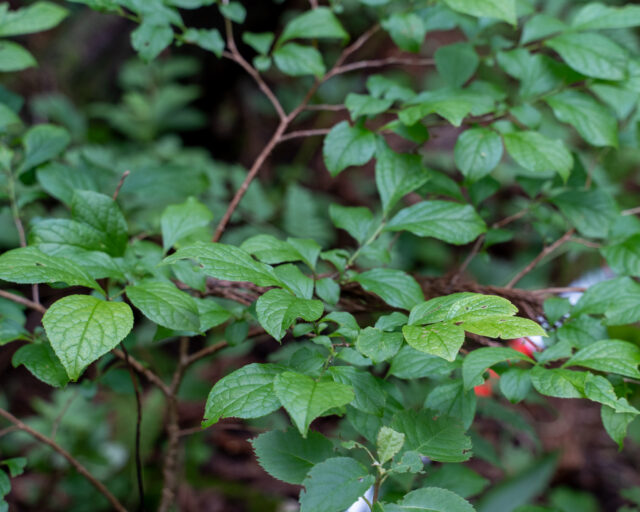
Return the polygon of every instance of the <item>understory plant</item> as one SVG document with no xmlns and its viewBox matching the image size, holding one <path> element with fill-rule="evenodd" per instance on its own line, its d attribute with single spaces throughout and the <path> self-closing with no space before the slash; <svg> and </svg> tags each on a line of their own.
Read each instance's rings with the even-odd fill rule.
<svg viewBox="0 0 640 512">
<path fill-rule="evenodd" d="M 30 404 L 17 403 L 11 381 L 0 399 L 0 496 L 12 500 L 11 485 L 33 473 L 56 473 L 53 491 L 28 480 L 30 507 L 52 492 L 51 510 L 175 510 L 180 488 L 200 483 L 196 468 L 217 457 L 198 436 L 228 426 L 243 429 L 264 472 L 295 487 L 302 512 L 342 512 L 361 499 L 372 512 L 554 511 L 574 502 L 547 491 L 560 456 L 544 448 L 526 419 L 527 407 L 563 408 L 563 398 L 598 404 L 602 428 L 620 450 L 637 414 L 640 353 L 640 228 L 638 200 L 640 65 L 640 7 L 619 2 L 589 3 L 566 0 L 343 0 L 273 3 L 284 15 L 267 32 L 247 30 L 253 2 L 201 0 L 76 0 L 64 6 L 41 0 L 16 10 L 0 5 L 0 72 L 17 73 L 36 64 L 18 36 L 48 30 L 88 8 L 125 19 L 138 58 L 123 66 L 118 82 L 122 98 L 96 98 L 84 109 L 58 94 L 24 100 L 9 87 L 0 89 L 0 189 L 3 202 L 0 265 L 0 343 L 14 365 L 47 386 Z M 246 73 L 253 138 L 262 141 L 248 168 L 214 159 L 206 148 L 185 145 L 178 135 L 203 127 L 208 117 L 191 103 L 203 93 L 193 81 L 207 52 L 236 64 Z M 640 506 L 638 481 L 619 479 L 621 511 Z M 577 270 L 599 272 L 594 282 L 571 284 Z M 183 416 L 188 404 L 199 403 L 196 422 Z M 500 436 L 487 429 L 487 420 L 497 422 Z M 184 23 L 196 14 L 204 28 Z"/>
</svg>

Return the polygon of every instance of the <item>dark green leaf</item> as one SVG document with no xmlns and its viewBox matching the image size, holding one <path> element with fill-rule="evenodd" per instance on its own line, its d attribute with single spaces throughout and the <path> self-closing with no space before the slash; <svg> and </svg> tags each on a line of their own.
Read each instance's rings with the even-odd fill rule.
<svg viewBox="0 0 640 512">
<path fill-rule="evenodd" d="M 330 173 L 335 176 L 347 167 L 363 165 L 371 159 L 375 151 L 376 145 L 376 140 L 374 134 L 365 128 L 360 126 L 350 126 L 347 121 L 342 121 L 334 126 L 324 140 L 323 149 L 324 162 Z"/>
<path fill-rule="evenodd" d="M 382 268 L 367 271 L 356 275 L 352 280 L 360 283 L 363 288 L 378 295 L 388 304 L 392 306 L 409 310 L 418 303 L 424 300 L 424 296 L 421 287 L 414 278 L 402 271 L 394 269 Z"/>
</svg>

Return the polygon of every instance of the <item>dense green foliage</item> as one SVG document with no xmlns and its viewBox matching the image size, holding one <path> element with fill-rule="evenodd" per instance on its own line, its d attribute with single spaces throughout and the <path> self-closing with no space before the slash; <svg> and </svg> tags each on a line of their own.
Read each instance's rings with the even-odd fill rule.
<svg viewBox="0 0 640 512">
<path fill-rule="evenodd" d="M 28 126 L 20 118 L 24 100 L 6 88 L 0 89 L 0 158 L 4 254 L 0 255 L 0 344 L 13 351 L 12 362 L 57 391 L 31 405 L 37 415 L 22 423 L 2 398 L 0 415 L 17 429 L 1 433 L 12 458 L 0 459 L 0 498 L 9 494 L 12 479 L 24 471 L 58 471 L 70 504 L 52 503 L 52 510 L 132 509 L 136 506 L 172 510 L 179 486 L 209 454 L 181 431 L 180 400 L 202 403 L 202 428 L 216 428 L 224 418 L 238 418 L 262 432 L 251 440 L 259 465 L 274 478 L 300 486 L 301 512 L 341 512 L 362 497 L 374 512 L 416 510 L 450 512 L 579 510 L 581 501 L 546 493 L 558 456 L 545 454 L 534 431 L 511 404 L 541 404 L 547 397 L 581 399 L 599 404 L 603 429 L 622 450 L 629 426 L 637 416 L 640 351 L 640 230 L 637 189 L 625 189 L 637 179 L 640 84 L 640 6 L 551 0 L 332 0 L 326 5 L 295 3 L 272 32 L 253 33 L 242 28 L 251 2 L 188 0 L 75 0 L 66 7 L 77 13 L 87 7 L 132 21 L 131 44 L 140 57 L 121 70 L 122 102 L 93 104 L 89 119 L 61 96 L 38 100 L 30 107 L 48 122 Z M 185 147 L 174 134 L 203 125 L 203 113 L 189 105 L 200 93 L 186 82 L 197 69 L 191 60 L 162 55 L 173 46 L 193 45 L 240 65 L 265 98 L 253 99 L 255 114 L 274 126 L 249 171 L 214 160 L 204 148 Z M 16 72 L 35 65 L 35 58 L 13 37 L 51 29 L 68 15 L 64 7 L 41 1 L 14 11 L 0 5 L 0 72 Z M 324 137 L 318 152 L 331 178 L 359 188 L 363 201 L 348 205 L 308 189 L 310 156 L 263 184 L 259 174 L 278 146 L 299 144 Z M 575 302 L 560 294 L 575 291 L 537 267 L 560 253 L 569 266 L 592 270 L 606 263 L 616 276 L 591 287 Z M 508 464 L 510 440 L 489 440 L 476 418 L 488 417 L 528 438 L 515 469 Z M 225 30 L 185 26 L 183 13 L 212 5 Z M 355 56 L 377 37 L 395 45 L 384 57 L 360 61 Z M 203 370 L 215 358 L 235 361 L 203 386 Z M 501 484 L 490 489 L 474 459 L 502 471 Z M 506 340 L 542 336 L 545 345 L 531 354 Z M 108 422 L 118 422 L 128 441 L 115 444 Z M 162 460 L 150 461 L 157 438 L 166 440 Z M 452 33 L 449 44 L 430 44 L 432 34 Z M 640 506 L 637 488 L 624 491 L 627 502 Z M 120 403 L 135 395 L 139 412 Z M 31 447 L 31 434 L 49 447 Z M 98 121 L 104 132 L 87 128 Z"/>
</svg>

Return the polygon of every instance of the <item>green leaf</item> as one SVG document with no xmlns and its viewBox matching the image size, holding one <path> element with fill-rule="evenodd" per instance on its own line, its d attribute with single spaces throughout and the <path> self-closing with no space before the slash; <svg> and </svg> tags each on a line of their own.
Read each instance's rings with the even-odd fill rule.
<svg viewBox="0 0 640 512">
<path fill-rule="evenodd" d="M 281 404 L 274 392 L 274 378 L 282 372 L 283 368 L 277 365 L 252 363 L 245 366 L 220 379 L 212 388 L 207 398 L 202 426 L 205 428 L 218 422 L 221 418 L 234 417 L 246 419 L 262 417 L 280 408 Z"/>
<path fill-rule="evenodd" d="M 87 224 L 67 219 L 44 219 L 34 225 L 29 234 L 29 243 L 33 245 L 37 245 L 42 252 L 50 253 L 54 253 L 61 249 L 68 247 L 77 248 L 87 250 L 98 250 L 103 251 L 107 249 L 104 235 Z"/>
<path fill-rule="evenodd" d="M 475 508 L 470 503 L 460 496 L 449 490 L 435 487 L 428 487 L 412 491 L 405 495 L 401 501 L 397 504 L 385 505 L 384 512 L 403 512 L 407 511 L 424 512 L 475 512 Z"/>
<path fill-rule="evenodd" d="M 10 282 L 25 284 L 50 283 L 63 282 L 70 286 L 83 286 L 94 289 L 102 293 L 102 289 L 95 280 L 90 277 L 83 269 L 63 258 L 46 255 L 34 247 L 25 247 L 8 251 L 0 256 L 0 278 Z"/>
<path fill-rule="evenodd" d="M 256 304 L 256 311 L 258 319 L 261 324 L 268 333 L 279 341 L 286 334 L 286 330 L 300 317 L 308 321 L 314 321 L 319 319 L 323 312 L 324 307 L 322 301 L 304 299 L 296 297 L 289 292 L 279 289 L 273 289 L 260 296 Z"/>
<path fill-rule="evenodd" d="M 391 362 L 389 370 L 389 374 L 398 378 L 410 380 L 427 377 L 432 378 L 437 378 L 449 375 L 457 366 L 437 356 L 431 355 L 416 350 L 405 344 Z"/>
<path fill-rule="evenodd" d="M 630 423 L 637 417 L 635 414 L 627 413 L 617 413 L 613 408 L 603 405 L 601 409 L 601 420 L 606 431 L 613 441 L 617 443 L 621 451 L 624 444 L 624 440 L 627 434 L 627 430 Z"/>
<path fill-rule="evenodd" d="M 396 414 L 391 424 L 392 429 L 405 434 L 405 449 L 418 451 L 422 455 L 428 457 L 437 462 L 462 462 L 468 460 L 471 456 L 471 440 L 466 435 L 461 423 L 445 416 L 440 416 L 434 419 L 428 411 L 419 411 L 406 410 Z"/>
<path fill-rule="evenodd" d="M 455 418 L 461 421 L 465 429 L 468 429 L 471 425 L 475 416 L 477 401 L 475 393 L 464 389 L 463 382 L 457 379 L 452 382 L 448 381 L 435 387 L 429 394 L 424 403 L 424 407 L 441 414 Z"/>
<path fill-rule="evenodd" d="M 14 368 L 23 365 L 38 379 L 47 384 L 54 387 L 63 387 L 70 381 L 67 373 L 49 343 L 40 343 L 38 344 L 28 344 L 21 347 L 15 352 L 12 358 L 12 364 Z"/>
<path fill-rule="evenodd" d="M 122 256 L 126 248 L 128 240 L 128 228 L 127 223 L 118 205 L 111 197 L 97 192 L 76 190 L 74 193 L 71 205 L 72 216 L 76 220 L 87 224 L 104 235 L 104 242 L 106 246 L 106 252 L 113 256 Z"/>
<path fill-rule="evenodd" d="M 329 215 L 334 225 L 338 228 L 343 229 L 349 233 L 358 243 L 362 245 L 370 235 L 372 230 L 375 225 L 373 215 L 369 209 L 365 207 L 347 207 L 336 204 L 331 204 L 329 208 Z"/>
<path fill-rule="evenodd" d="M 300 45 L 296 43 L 288 43 L 273 52 L 273 57 L 277 67 L 284 73 L 291 76 L 298 76 L 313 75 L 320 78 L 325 73 L 326 69 L 319 51 L 313 47 Z"/>
<path fill-rule="evenodd" d="M 467 292 L 461 292 L 435 298 L 418 305 L 412 309 L 409 318 L 409 324 L 424 324 L 445 321 L 457 322 L 469 320 L 480 320 L 491 317 L 514 316 L 518 310 L 512 303 L 503 297 Z"/>
<path fill-rule="evenodd" d="M 314 466 L 303 483 L 304 489 L 300 495 L 300 512 L 339 512 L 348 508 L 361 497 L 374 482 L 374 477 L 368 473 L 368 469 L 354 459 L 343 457 L 334 457 Z"/>
<path fill-rule="evenodd" d="M 474 100 L 477 100 L 477 96 L 471 96 L 467 93 L 458 89 L 450 88 L 445 88 L 432 91 L 428 91 L 424 92 L 412 99 L 408 106 L 398 113 L 398 117 L 401 122 L 408 126 L 412 126 L 430 114 L 436 114 L 442 117 L 456 127 L 461 125 L 463 120 L 474 108 Z"/>
<path fill-rule="evenodd" d="M 444 322 L 425 326 L 406 325 L 402 330 L 405 339 L 410 346 L 419 351 L 440 357 L 448 361 L 454 361 L 465 340 L 464 329 L 452 323 Z"/>
<path fill-rule="evenodd" d="M 316 280 L 315 285 L 315 290 L 318 297 L 329 304 L 334 305 L 339 301 L 341 292 L 340 285 L 336 281 L 332 279 L 327 277 Z"/>
<path fill-rule="evenodd" d="M 207 275 L 222 280 L 251 282 L 259 286 L 282 286 L 281 282 L 275 275 L 271 266 L 255 261 L 248 253 L 237 247 L 220 243 L 205 243 L 199 242 L 191 246 L 180 249 L 163 261 L 168 264 L 183 259 L 192 259 L 199 263 Z"/>
<path fill-rule="evenodd" d="M 616 29 L 640 26 L 640 6 L 629 4 L 622 7 L 609 6 L 595 2 L 584 5 L 577 13 L 572 20 L 571 25 L 574 29 L 583 30 Z"/>
<path fill-rule="evenodd" d="M 63 128 L 48 124 L 40 124 L 28 130 L 23 139 L 23 143 L 25 154 L 20 170 L 22 172 L 26 171 L 43 163 L 55 157 L 63 151 L 68 145 L 71 139 L 69 133 Z"/>
<path fill-rule="evenodd" d="M 599 283 L 588 288 L 577 303 L 573 312 L 574 317 L 585 313 L 592 314 L 605 314 L 607 325 L 622 325 L 637 322 L 640 318 L 640 284 L 627 277 L 622 277 Z"/>
<path fill-rule="evenodd" d="M 0 102 L 0 132 L 4 131 L 8 129 L 13 126 L 21 126 L 22 122 L 19 116 L 10 108 L 6 105 Z"/>
<path fill-rule="evenodd" d="M 13 42 L 0 40 L 0 72 L 11 72 L 20 71 L 30 67 L 36 66 L 37 64 L 33 56 L 22 46 Z"/>
<path fill-rule="evenodd" d="M 142 59 L 148 62 L 154 59 L 172 43 L 174 35 L 173 31 L 170 25 L 159 21 L 154 18 L 143 19 L 143 21 L 131 34 L 131 42 L 132 46 L 138 53 Z"/>
<path fill-rule="evenodd" d="M 277 266 L 274 270 L 277 276 L 288 289 L 294 293 L 298 297 L 302 299 L 311 299 L 314 287 L 314 280 L 303 273 L 296 265 L 290 264 Z"/>
<path fill-rule="evenodd" d="M 254 256 L 262 262 L 270 264 L 276 264 L 280 263 L 298 261 L 302 260 L 301 254 L 289 243 L 267 234 L 259 234 L 245 240 L 240 246 L 241 249 Z"/>
<path fill-rule="evenodd" d="M 349 93 L 345 100 L 345 107 L 349 110 L 352 121 L 356 121 L 360 116 L 366 116 L 375 115 L 386 111 L 393 103 L 391 100 L 376 98 L 372 96 L 363 94 Z"/>
<path fill-rule="evenodd" d="M 398 432 L 388 427 L 382 427 L 378 433 L 376 443 L 377 450 L 380 464 L 384 464 L 391 459 L 402 449 L 405 437 L 404 434 Z"/>
<path fill-rule="evenodd" d="M 246 17 L 246 10 L 244 6 L 239 2 L 231 1 L 233 2 L 220 3 L 218 6 L 222 15 L 227 18 L 234 22 L 239 23 L 243 23 Z"/>
<path fill-rule="evenodd" d="M 503 152 L 502 140 L 498 134 L 487 128 L 480 127 L 468 129 L 460 135 L 455 145 L 454 154 L 456 165 L 465 177 L 474 182 L 479 180 L 490 173 L 498 164 L 502 158 Z"/>
<path fill-rule="evenodd" d="M 479 335 L 494 338 L 509 339 L 513 339 L 530 336 L 547 336 L 545 330 L 535 322 L 531 320 L 519 317 L 492 317 L 481 320 L 464 321 L 461 325 L 465 331 L 471 332 Z"/>
<path fill-rule="evenodd" d="M 568 32 L 545 41 L 545 45 L 556 51 L 568 65 L 576 71 L 590 77 L 612 80 L 622 80 L 626 78 L 628 54 L 624 49 L 610 39 L 602 35 L 594 33 L 588 33 Z"/>
<path fill-rule="evenodd" d="M 376 150 L 376 159 L 375 176 L 377 188 L 382 201 L 383 213 L 386 216 L 399 200 L 425 183 L 429 177 L 427 171 L 423 166 L 421 156 L 414 154 L 398 153 L 390 149 L 386 143 L 380 141 Z"/>
<path fill-rule="evenodd" d="M 366 357 L 370 358 L 375 364 L 392 358 L 401 348 L 403 341 L 403 337 L 401 333 L 395 332 L 384 332 L 379 329 L 371 327 L 367 327 L 360 332 L 356 342 L 356 349 Z"/>
<path fill-rule="evenodd" d="M 513 349 L 505 347 L 482 347 L 471 352 L 464 358 L 462 369 L 462 373 L 465 389 L 470 389 L 477 384 L 477 379 L 482 376 L 486 369 L 498 363 L 510 360 L 519 361 L 526 361 L 533 364 L 535 362 L 524 354 Z"/>
<path fill-rule="evenodd" d="M 382 386 L 382 382 L 367 371 L 359 370 L 351 366 L 331 366 L 328 371 L 329 374 L 336 382 L 347 385 L 354 390 L 355 397 L 350 406 L 367 414 L 373 414 L 379 417 L 383 415 L 386 402 L 386 394 Z"/>
<path fill-rule="evenodd" d="M 428 200 L 416 204 L 399 211 L 386 226 L 385 231 L 397 231 L 406 230 L 422 237 L 433 237 L 455 245 L 461 245 L 469 243 L 486 231 L 486 225 L 476 212 L 472 206 L 448 201 L 434 200 Z"/>
<path fill-rule="evenodd" d="M 504 133 L 503 138 L 507 150 L 511 157 L 521 166 L 530 171 L 537 173 L 543 173 L 551 170 L 556 172 L 566 181 L 573 166 L 573 157 L 562 141 L 550 139 L 539 133 L 531 131 Z"/>
<path fill-rule="evenodd" d="M 553 197 L 552 201 L 576 228 L 582 234 L 589 237 L 606 237 L 613 222 L 619 213 L 616 204 L 610 195 L 599 189 L 584 190 L 580 189 L 565 192 Z"/>
<path fill-rule="evenodd" d="M 27 464 L 27 458 L 23 457 L 15 457 L 0 461 L 0 464 L 6 466 L 8 469 L 11 477 L 14 478 L 24 473 L 24 469 Z"/>
<path fill-rule="evenodd" d="M 598 341 L 576 352 L 564 365 L 565 367 L 572 366 L 578 366 L 598 371 L 614 373 L 636 379 L 640 379 L 640 373 L 637 368 L 640 363 L 640 347 L 632 343 L 613 339 Z"/>
<path fill-rule="evenodd" d="M 132 286 L 127 286 L 126 291 L 127 296 L 134 306 L 140 310 L 144 315 L 155 323 L 174 330 L 200 332 L 200 324 L 198 307 L 196 301 L 188 294 L 180 290 L 172 283 L 164 281 L 154 281 L 148 280 Z"/>
<path fill-rule="evenodd" d="M 447 5 L 453 10 L 477 17 L 483 17 L 496 18 L 507 22 L 513 25 L 517 23 L 515 0 L 485 0 L 481 1 L 475 0 L 444 0 Z"/>
<path fill-rule="evenodd" d="M 289 414 L 302 436 L 306 438 L 309 426 L 312 421 L 330 409 L 348 404 L 356 397 L 350 386 L 336 382 L 324 381 L 317 382 L 310 377 L 296 372 L 284 372 L 276 377 L 274 384 L 275 394 Z"/>
<path fill-rule="evenodd" d="M 491 482 L 480 475 L 475 471 L 461 464 L 443 464 L 437 469 L 429 474 L 425 482 L 429 487 L 437 487 L 447 489 L 465 498 L 478 494 L 484 490 Z"/>
<path fill-rule="evenodd" d="M 357 282 L 366 290 L 376 294 L 382 298 L 386 303 L 394 307 L 401 308 L 409 310 L 418 303 L 424 301 L 424 296 L 421 287 L 413 277 L 402 271 L 394 269 L 382 268 L 362 272 L 351 279 Z"/>
<path fill-rule="evenodd" d="M 436 67 L 438 72 L 448 84 L 454 87 L 461 87 L 473 76 L 477 69 L 479 64 L 479 58 L 472 45 L 468 43 L 456 43 L 442 46 L 437 49 L 434 55 Z"/>
<path fill-rule="evenodd" d="M 163 212 L 160 220 L 163 240 L 163 248 L 165 251 L 172 246 L 178 241 L 209 225 L 213 217 L 211 211 L 203 204 L 193 197 L 189 197 L 185 202 L 180 204 L 167 206 Z"/>
<path fill-rule="evenodd" d="M 333 177 L 349 166 L 358 166 L 366 164 L 372 157 L 375 151 L 376 145 L 376 140 L 375 136 L 372 132 L 361 126 L 350 126 L 347 121 L 342 121 L 334 126 L 324 140 L 323 147 L 323 154 L 325 165 Z"/>
<path fill-rule="evenodd" d="M 87 366 L 117 346 L 131 330 L 133 326 L 133 315 L 129 306 L 121 302 L 109 302 L 85 295 L 70 295 L 55 302 L 44 315 L 42 322 L 52 347 L 66 370 L 71 380 L 76 381 Z"/>
<path fill-rule="evenodd" d="M 606 246 L 600 250 L 605 258 L 610 268 L 616 273 L 622 275 L 627 275 L 640 276 L 640 234 L 636 234 L 618 243 Z"/>
<path fill-rule="evenodd" d="M 270 49 L 274 39 L 274 34 L 270 32 L 261 33 L 243 32 L 242 37 L 243 42 L 252 47 L 258 54 L 264 55 L 268 53 Z"/>
<path fill-rule="evenodd" d="M 325 7 L 320 7 L 308 11 L 292 19 L 286 26 L 278 40 L 277 47 L 288 41 L 296 38 L 308 39 L 332 38 L 337 39 L 347 40 L 349 36 L 337 18 L 329 8 Z"/>
<path fill-rule="evenodd" d="M 285 482 L 296 485 L 301 485 L 312 467 L 331 457 L 334 452 L 332 442 L 321 434 L 313 431 L 309 432 L 307 438 L 303 438 L 295 429 L 291 428 L 284 432 L 276 430 L 264 433 L 250 441 L 253 447 L 260 466 L 272 476 Z"/>
<path fill-rule="evenodd" d="M 528 394 L 531 388 L 531 379 L 529 371 L 521 368 L 511 368 L 500 376 L 499 386 L 501 391 L 508 400 L 512 403 L 518 403 L 523 400 Z"/>
<path fill-rule="evenodd" d="M 597 376 L 592 374 L 588 374 L 585 383 L 585 396 L 590 400 L 611 407 L 618 413 L 627 413 L 636 415 L 640 415 L 640 411 L 634 407 L 631 406 L 625 398 L 618 398 L 611 382 L 602 376 Z"/>
<path fill-rule="evenodd" d="M 215 54 L 217 57 L 221 57 L 225 47 L 225 43 L 220 33 L 217 29 L 199 29 L 189 28 L 184 32 L 183 36 L 186 41 L 196 45 Z"/>
<path fill-rule="evenodd" d="M 397 13 L 382 21 L 382 26 L 390 35 L 393 40 L 400 49 L 411 52 L 418 53 L 425 39 L 427 31 L 422 20 L 417 14 L 409 12 L 410 13 Z"/>
<path fill-rule="evenodd" d="M 615 118 L 608 109 L 604 107 L 589 96 L 575 91 L 565 91 L 545 99 L 551 107 L 556 117 L 559 121 L 571 124 L 589 144 L 600 147 L 605 146 L 617 147 L 618 143 L 617 136 L 618 126 Z"/>
<path fill-rule="evenodd" d="M 12 11 L 3 10 L 0 14 L 0 37 L 13 36 L 45 31 L 58 25 L 67 15 L 68 11 L 62 7 L 47 1 L 39 1 L 25 7 Z"/>
<path fill-rule="evenodd" d="M 562 398 L 584 398 L 584 386 L 587 374 L 586 372 L 579 372 L 562 369 L 546 369 L 540 366 L 535 366 L 530 373 L 532 385 L 540 394 L 553 397 Z"/>
<path fill-rule="evenodd" d="M 543 13 L 541 14 L 537 14 L 529 19 L 524 25 L 520 42 L 523 45 L 537 40 L 545 38 L 556 33 L 563 32 L 568 28 L 564 22 L 553 16 Z"/>
</svg>

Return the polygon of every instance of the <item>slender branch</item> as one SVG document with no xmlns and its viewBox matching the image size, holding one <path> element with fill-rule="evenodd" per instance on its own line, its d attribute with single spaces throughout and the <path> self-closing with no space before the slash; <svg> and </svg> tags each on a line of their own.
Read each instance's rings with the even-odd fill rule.
<svg viewBox="0 0 640 512">
<path fill-rule="evenodd" d="M 571 228 L 560 238 L 550 245 L 545 247 L 526 267 L 510 280 L 505 287 L 507 289 L 511 289 L 516 284 L 525 276 L 535 268 L 542 259 L 568 241 L 572 236 L 576 229 Z"/>
<path fill-rule="evenodd" d="M 325 80 L 338 75 L 362 69 L 376 68 L 394 65 L 416 66 L 420 67 L 425 66 L 431 66 L 435 65 L 434 59 L 426 58 L 419 59 L 415 58 L 399 57 L 393 57 L 360 61 L 349 64 L 342 65 L 334 68 L 327 75 Z"/>
<path fill-rule="evenodd" d="M 631 215 L 640 214 L 640 207 L 633 207 L 635 208 L 627 209 L 622 211 L 621 214 L 625 216 Z"/>
<path fill-rule="evenodd" d="M 586 291 L 588 289 L 585 287 L 551 287 L 535 290 L 530 290 L 529 293 L 538 295 L 555 294 L 567 293 L 582 292 Z"/>
<path fill-rule="evenodd" d="M 0 297 L 2 297 L 17 303 L 21 304 L 30 308 L 43 314 L 48 310 L 39 303 L 30 300 L 15 294 L 8 292 L 4 290 L 0 290 Z"/>
<path fill-rule="evenodd" d="M 9 421 L 17 428 L 29 434 L 42 443 L 47 445 L 62 456 L 103 495 L 108 501 L 113 509 L 119 512 L 127 512 L 127 510 L 111 492 L 98 480 L 76 459 L 68 452 L 54 441 L 28 426 L 9 412 L 0 408 L 0 415 Z"/>
<path fill-rule="evenodd" d="M 334 68 L 342 65 L 346 60 L 348 58 L 365 44 L 380 28 L 380 24 L 376 24 L 366 31 L 354 41 L 351 45 L 344 49 L 334 65 Z"/>
<path fill-rule="evenodd" d="M 495 230 L 503 227 L 519 219 L 527 214 L 529 210 L 530 206 L 529 204 L 528 206 L 519 211 L 514 214 L 494 223 L 492 226 Z"/>
<path fill-rule="evenodd" d="M 165 396 L 169 396 L 171 392 L 170 388 L 162 380 L 158 375 L 138 361 L 132 356 L 129 355 L 129 364 L 135 371 L 147 378 L 150 382 L 154 384 L 162 391 Z M 125 356 L 124 352 L 118 349 L 111 350 L 111 352 L 114 356 L 126 362 L 127 356 Z"/>
<path fill-rule="evenodd" d="M 311 111 L 331 111 L 336 112 L 340 111 L 347 110 L 346 106 L 342 104 L 316 104 L 312 105 L 307 105 L 304 110 Z"/>
<path fill-rule="evenodd" d="M 479 252 L 483 245 L 485 238 L 485 234 L 479 236 L 473 246 L 470 252 L 461 265 L 454 276 L 452 278 L 452 284 L 456 283 L 464 273 L 466 269 L 471 262 Z"/>
<path fill-rule="evenodd" d="M 323 128 L 319 129 L 299 130 L 282 135 L 279 139 L 278 143 L 288 140 L 299 138 L 315 136 L 320 136 L 325 135 L 329 133 L 331 129 L 329 128 Z"/>
<path fill-rule="evenodd" d="M 188 367 L 193 364 L 199 360 L 220 350 L 228 346 L 228 342 L 223 340 L 213 345 L 208 346 L 192 354 L 186 359 L 185 363 Z"/>
<path fill-rule="evenodd" d="M 121 189 L 126 179 L 130 174 L 130 170 L 126 170 L 122 175 L 117 185 L 113 195 L 113 200 L 115 201 L 118 197 Z"/>
</svg>

